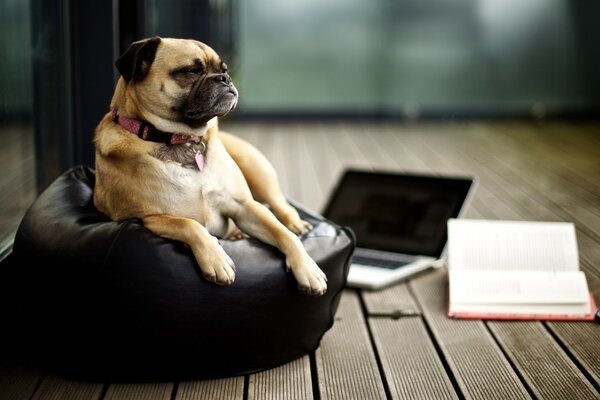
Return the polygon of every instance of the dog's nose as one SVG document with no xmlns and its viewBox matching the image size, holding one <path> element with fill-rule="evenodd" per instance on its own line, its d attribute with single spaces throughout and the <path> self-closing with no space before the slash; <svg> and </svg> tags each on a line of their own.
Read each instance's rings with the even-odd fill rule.
<svg viewBox="0 0 600 400">
<path fill-rule="evenodd" d="M 222 83 L 229 85 L 229 84 L 231 81 L 231 80 L 228 74 L 222 73 L 224 74 L 218 74 L 212 77 L 215 82 Z"/>
</svg>

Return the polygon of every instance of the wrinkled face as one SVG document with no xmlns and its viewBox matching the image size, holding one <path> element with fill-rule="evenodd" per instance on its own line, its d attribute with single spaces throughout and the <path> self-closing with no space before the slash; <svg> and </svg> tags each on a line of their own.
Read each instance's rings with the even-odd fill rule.
<svg viewBox="0 0 600 400">
<path fill-rule="evenodd" d="M 144 109 L 162 118 L 185 123 L 192 127 L 204 125 L 207 121 L 216 116 L 222 116 L 233 110 L 237 103 L 238 93 L 229 76 L 227 66 L 211 48 L 198 41 L 181 39 L 151 38 L 134 44 L 116 63 L 125 80 L 133 84 L 138 101 Z M 135 46 L 140 46 L 136 49 L 131 49 Z M 135 53 L 127 55 L 131 51 Z"/>
</svg>

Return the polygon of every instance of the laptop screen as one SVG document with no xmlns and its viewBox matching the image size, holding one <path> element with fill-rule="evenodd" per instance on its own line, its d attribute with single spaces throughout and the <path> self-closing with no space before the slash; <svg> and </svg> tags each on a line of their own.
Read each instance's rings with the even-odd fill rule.
<svg viewBox="0 0 600 400">
<path fill-rule="evenodd" d="M 338 224 L 350 227 L 356 235 L 358 247 L 382 250 L 407 254 L 440 257 L 447 240 L 447 218 L 457 218 L 473 183 L 472 177 L 442 177 L 435 175 L 420 175 L 404 173 L 388 173 L 353 170 L 346 170 L 333 192 L 323 213 L 324 217 Z"/>
</svg>

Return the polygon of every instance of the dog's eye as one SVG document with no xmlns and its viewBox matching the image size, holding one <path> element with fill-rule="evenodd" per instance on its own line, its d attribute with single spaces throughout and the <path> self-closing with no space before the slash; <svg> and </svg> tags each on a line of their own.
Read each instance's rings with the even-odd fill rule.
<svg viewBox="0 0 600 400">
<path fill-rule="evenodd" d="M 186 68 L 181 70 L 181 74 L 182 73 L 186 75 L 196 75 L 201 73 L 202 71 L 203 70 L 199 67 L 189 67 L 191 68 Z"/>
<path fill-rule="evenodd" d="M 228 72 L 228 68 L 226 64 L 222 63 L 221 66 L 221 71 L 222 73 L 226 73 Z"/>
</svg>

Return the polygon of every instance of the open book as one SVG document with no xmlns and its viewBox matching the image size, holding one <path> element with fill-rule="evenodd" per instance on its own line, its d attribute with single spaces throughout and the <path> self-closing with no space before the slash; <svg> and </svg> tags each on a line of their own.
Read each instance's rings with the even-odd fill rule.
<svg viewBox="0 0 600 400">
<path fill-rule="evenodd" d="M 557 222 L 501 221 L 464 219 L 448 219 L 448 273 L 449 287 L 448 316 L 458 318 L 497 319 L 580 320 L 593 320 L 596 306 L 589 291 L 585 275 L 580 271 L 575 229 L 573 223 Z"/>
</svg>

